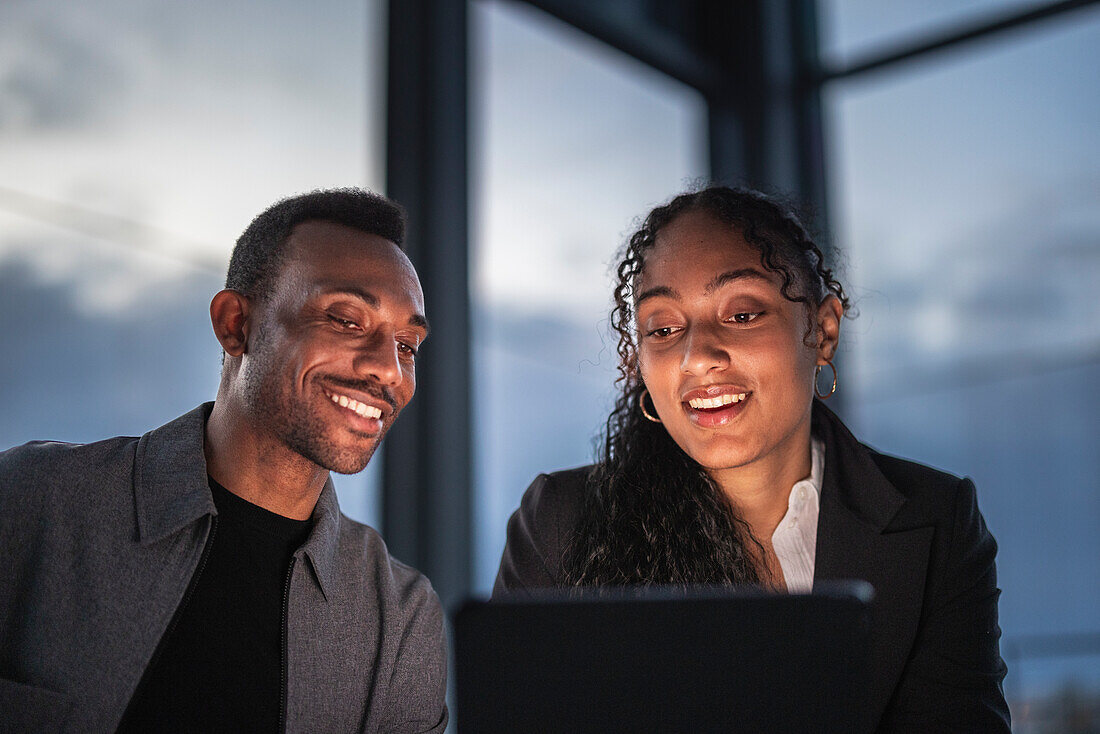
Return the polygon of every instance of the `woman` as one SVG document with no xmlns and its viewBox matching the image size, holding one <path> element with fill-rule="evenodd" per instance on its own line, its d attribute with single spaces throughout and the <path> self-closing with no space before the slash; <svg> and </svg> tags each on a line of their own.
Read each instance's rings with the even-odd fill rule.
<svg viewBox="0 0 1100 734">
<path fill-rule="evenodd" d="M 619 266 L 611 322 L 619 337 L 621 388 L 596 466 L 537 477 L 512 518 L 494 594 L 540 587 L 670 584 L 756 584 L 779 590 L 806 591 L 821 579 L 867 579 L 876 590 L 871 701 L 882 730 L 1008 731 L 1008 712 L 1000 685 L 1006 670 L 998 652 L 996 545 L 977 508 L 973 483 L 921 465 L 880 454 L 859 443 L 823 402 L 838 388 L 834 358 L 848 298 L 795 216 L 756 192 L 715 187 L 682 195 L 653 210 L 625 247 Z"/>
</svg>

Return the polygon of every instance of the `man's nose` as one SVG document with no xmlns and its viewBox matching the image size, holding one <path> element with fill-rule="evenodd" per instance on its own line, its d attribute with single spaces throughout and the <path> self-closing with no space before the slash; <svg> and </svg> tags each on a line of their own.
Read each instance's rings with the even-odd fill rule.
<svg viewBox="0 0 1100 734">
<path fill-rule="evenodd" d="M 370 378 L 382 385 L 394 387 L 400 384 L 404 377 L 401 365 L 396 337 L 392 331 L 378 330 L 360 344 L 354 359 L 354 369 L 358 375 Z"/>
</svg>

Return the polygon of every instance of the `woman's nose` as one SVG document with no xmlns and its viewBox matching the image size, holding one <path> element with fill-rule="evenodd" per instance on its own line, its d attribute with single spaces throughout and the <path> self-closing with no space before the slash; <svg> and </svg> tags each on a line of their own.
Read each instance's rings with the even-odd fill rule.
<svg viewBox="0 0 1100 734">
<path fill-rule="evenodd" d="M 720 336 L 715 330 L 702 327 L 690 327 L 682 342 L 683 348 L 683 354 L 681 362 L 681 370 L 686 373 L 698 375 L 703 375 L 714 369 L 720 369 L 729 366 L 729 357 L 727 349 Z"/>
</svg>

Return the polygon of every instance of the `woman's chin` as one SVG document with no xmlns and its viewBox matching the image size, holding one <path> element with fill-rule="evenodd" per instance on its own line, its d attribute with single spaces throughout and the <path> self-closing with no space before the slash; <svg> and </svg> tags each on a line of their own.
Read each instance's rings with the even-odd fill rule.
<svg viewBox="0 0 1100 734">
<path fill-rule="evenodd" d="M 752 444 L 743 439 L 733 439 L 715 435 L 707 442 L 691 441 L 678 444 L 692 459 L 709 472 L 740 468 L 750 465 L 760 457 L 760 447 L 754 443 Z"/>
</svg>

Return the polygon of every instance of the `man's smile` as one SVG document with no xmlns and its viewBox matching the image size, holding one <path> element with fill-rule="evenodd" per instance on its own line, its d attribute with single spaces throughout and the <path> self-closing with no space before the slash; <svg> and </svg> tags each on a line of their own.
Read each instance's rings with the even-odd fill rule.
<svg viewBox="0 0 1100 734">
<path fill-rule="evenodd" d="M 382 414 L 381 409 L 355 400 L 344 395 L 330 394 L 329 397 L 335 403 L 354 412 L 362 417 L 380 419 Z"/>
<path fill-rule="evenodd" d="M 324 386 L 322 392 L 351 425 L 353 432 L 373 436 L 379 433 L 383 427 L 383 417 L 393 412 L 393 408 L 385 400 L 369 395 L 343 388 Z"/>
</svg>

